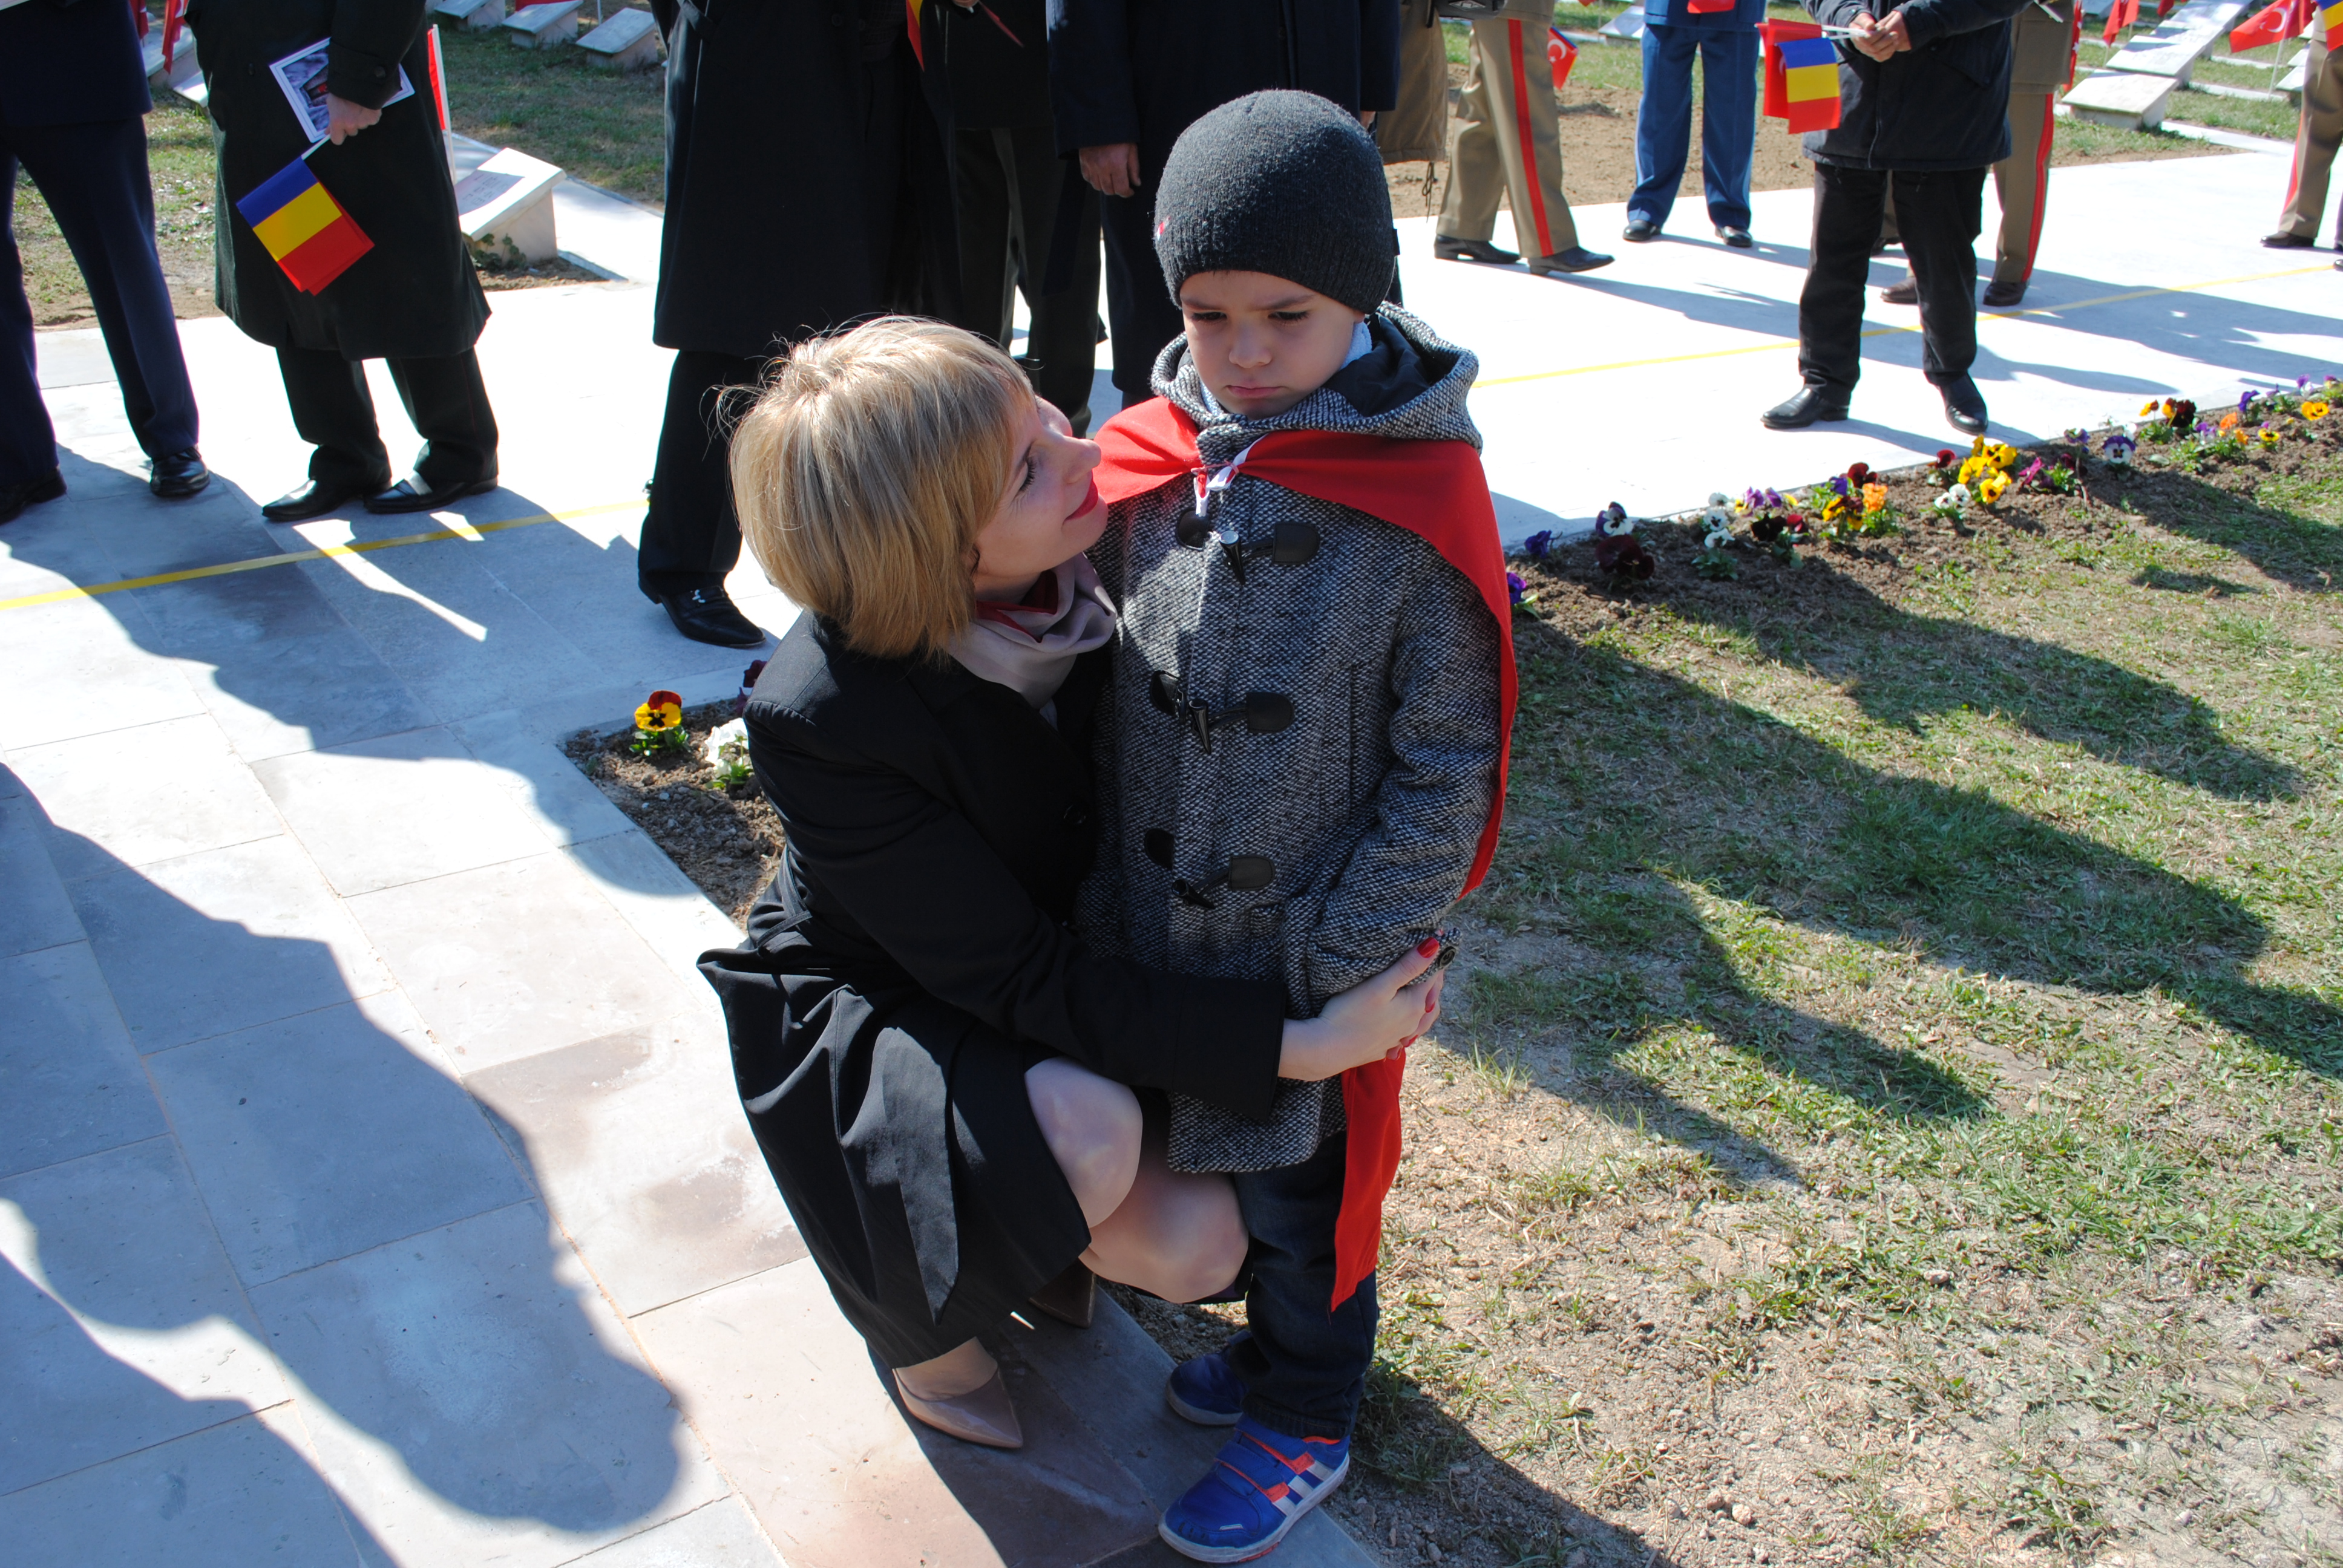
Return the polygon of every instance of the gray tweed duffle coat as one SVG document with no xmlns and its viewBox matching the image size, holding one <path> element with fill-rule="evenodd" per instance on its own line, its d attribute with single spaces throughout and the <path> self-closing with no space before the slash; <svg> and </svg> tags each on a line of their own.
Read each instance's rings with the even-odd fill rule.
<svg viewBox="0 0 2343 1568">
<path fill-rule="evenodd" d="M 1361 512 L 1245 476 L 1242 469 L 1212 510 L 1214 524 L 1234 525 L 1246 556 L 1241 575 L 1219 542 L 1182 543 L 1178 522 L 1194 501 L 1186 484 L 1172 484 L 1120 504 L 1093 558 L 1121 610 L 1112 678 L 1098 728 L 1100 857 L 1077 901 L 1077 931 L 1098 950 L 1182 973 L 1282 980 L 1294 1016 L 1313 1017 L 1330 998 L 1381 970 L 1438 927 L 1462 890 L 1490 810 L 1501 759 L 1499 630 L 1474 586 L 1417 534 Z M 1395 307 L 1372 318 L 1374 348 L 1285 415 L 1252 421 L 1214 410 L 1180 338 L 1158 358 L 1152 385 L 1195 421 L 1201 459 L 1217 467 L 1274 430 L 1325 429 L 1400 439 L 1481 441 L 1464 406 L 1478 362 Z M 1172 1096 L 1172 1164 L 1189 1171 L 1252 1171 L 1299 1163 L 1343 1124 L 1339 1079 L 1317 1085 L 1283 1081 L 1266 1123 L 1178 1094 Z M 1171 709 L 1198 701 L 1223 720 L 1203 730 Z M 1315 546 L 1299 561 L 1294 524 L 1314 530 Z"/>
</svg>

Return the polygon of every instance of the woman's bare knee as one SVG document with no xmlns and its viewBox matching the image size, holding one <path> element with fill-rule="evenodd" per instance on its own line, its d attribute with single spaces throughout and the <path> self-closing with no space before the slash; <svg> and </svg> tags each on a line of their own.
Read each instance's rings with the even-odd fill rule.
<svg viewBox="0 0 2343 1568">
<path fill-rule="evenodd" d="M 1129 1193 L 1138 1171 L 1143 1127 L 1141 1111 L 1133 1091 L 1061 1057 L 1040 1062 L 1025 1074 L 1029 1101 L 1047 1144 L 1066 1178 L 1089 1224 L 1095 1227 L 1116 1211 Z"/>
<path fill-rule="evenodd" d="M 1249 1247 L 1249 1239 L 1232 1202 L 1224 1213 L 1215 1212 L 1196 1225 L 1177 1254 L 1163 1259 L 1163 1287 L 1155 1292 L 1172 1302 L 1191 1302 L 1223 1292 L 1238 1277 Z"/>
</svg>

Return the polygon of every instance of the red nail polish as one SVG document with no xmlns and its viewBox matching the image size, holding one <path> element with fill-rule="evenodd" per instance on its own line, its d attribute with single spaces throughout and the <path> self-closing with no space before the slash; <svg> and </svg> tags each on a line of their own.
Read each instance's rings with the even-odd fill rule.
<svg viewBox="0 0 2343 1568">
<path fill-rule="evenodd" d="M 1418 956 L 1433 956 L 1439 951 L 1440 943 L 1437 934 L 1425 939 L 1415 950 Z"/>
</svg>

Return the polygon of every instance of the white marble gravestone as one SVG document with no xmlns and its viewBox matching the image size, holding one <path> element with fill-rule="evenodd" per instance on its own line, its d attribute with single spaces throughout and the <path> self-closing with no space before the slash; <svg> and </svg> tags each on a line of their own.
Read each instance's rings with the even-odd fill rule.
<svg viewBox="0 0 2343 1568">
<path fill-rule="evenodd" d="M 2082 78 L 2065 95 L 2064 108 L 2076 118 L 2125 129 L 2149 130 L 2161 126 L 2177 83 L 2168 76 L 2099 69 Z"/>
<path fill-rule="evenodd" d="M 618 11 L 578 40 L 578 45 L 596 65 L 625 73 L 656 67 L 659 59 L 659 35 L 656 20 L 646 11 L 629 8 Z"/>
<path fill-rule="evenodd" d="M 483 31 L 500 26 L 508 15 L 507 0 L 437 0 L 431 8 L 432 15 L 461 26 L 467 31 Z"/>
<path fill-rule="evenodd" d="M 578 33 L 578 13 L 582 0 L 554 0 L 550 3 L 527 5 L 513 13 L 502 25 L 508 41 L 518 47 L 551 48 L 575 40 Z"/>
<path fill-rule="evenodd" d="M 477 256 L 495 266 L 536 265 L 554 258 L 558 251 L 552 189 L 567 176 L 560 168 L 512 148 L 503 148 L 458 179 L 455 187 L 460 224 Z"/>
<path fill-rule="evenodd" d="M 2222 44 L 2247 10 L 2247 0 L 2196 0 L 2176 11 L 2152 31 L 2136 35 L 2106 63 L 2108 69 L 2167 77 L 2182 85 L 2187 85 L 2197 62 Z"/>
</svg>

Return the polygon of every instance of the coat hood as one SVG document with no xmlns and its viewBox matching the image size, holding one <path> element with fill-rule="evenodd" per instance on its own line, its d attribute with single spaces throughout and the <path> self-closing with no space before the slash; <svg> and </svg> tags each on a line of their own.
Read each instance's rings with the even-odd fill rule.
<svg viewBox="0 0 2343 1568">
<path fill-rule="evenodd" d="M 1158 357 L 1151 377 L 1153 389 L 1187 415 L 1196 426 L 1199 452 L 1208 462 L 1226 461 L 1260 437 L 1281 430 L 1314 429 L 1399 439 L 1465 441 L 1478 450 L 1483 443 L 1465 405 L 1479 369 L 1476 356 L 1441 338 L 1418 319 L 1388 302 L 1366 320 L 1373 342 L 1366 355 L 1343 367 L 1323 386 L 1283 414 L 1256 420 L 1232 415 L 1210 404 L 1183 337 L 1172 341 Z"/>
</svg>

